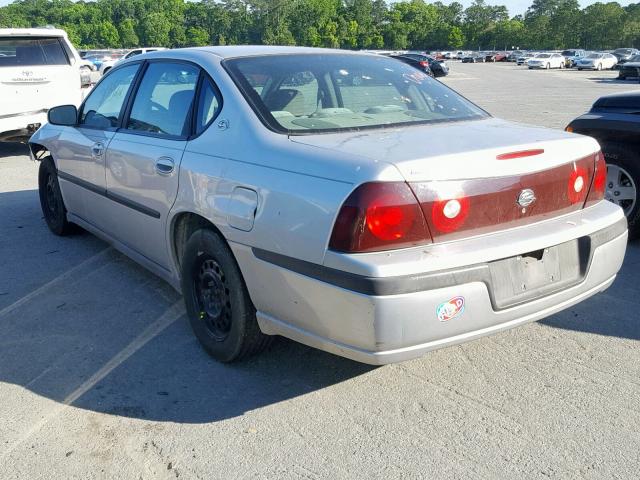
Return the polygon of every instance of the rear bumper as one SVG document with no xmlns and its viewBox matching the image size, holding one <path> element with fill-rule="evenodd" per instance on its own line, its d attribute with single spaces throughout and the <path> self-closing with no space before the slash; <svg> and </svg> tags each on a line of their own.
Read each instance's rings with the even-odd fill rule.
<svg viewBox="0 0 640 480">
<path fill-rule="evenodd" d="M 501 232 L 502 238 L 512 238 L 511 244 L 493 245 L 493 241 L 470 239 L 458 243 L 465 249 L 475 242 L 477 248 L 469 254 L 476 258 L 484 256 L 487 262 L 465 262 L 472 257 L 452 245 L 428 255 L 418 251 L 410 267 L 399 257 L 385 266 L 375 265 L 376 276 L 362 275 L 367 267 L 367 255 L 360 255 L 359 261 L 351 265 L 346 262 L 339 269 L 317 266 L 304 270 L 298 260 L 288 263 L 279 257 L 242 246 L 232 245 L 245 276 L 253 300 L 257 308 L 260 327 L 266 334 L 279 334 L 320 349 L 366 363 L 385 364 L 416 358 L 431 350 L 463 342 L 543 318 L 577 303 L 607 288 L 613 281 L 623 261 L 627 242 L 626 221 L 618 207 L 602 202 L 595 206 L 560 219 L 518 229 L 516 233 Z M 532 243 L 537 243 L 537 248 L 549 247 L 576 238 L 586 239 L 591 247 L 586 271 L 578 283 L 541 297 L 505 308 L 496 307 L 492 294 L 493 284 L 482 274 L 488 262 L 496 259 L 494 248 L 501 248 L 504 258 L 521 249 L 520 253 L 530 252 Z M 442 304 L 459 297 L 464 298 L 464 310 L 450 321 L 440 321 L 436 312 Z M 408 268 L 418 268 L 422 271 L 402 274 Z M 537 238 L 524 242 L 519 240 L 532 235 Z M 566 222 L 570 228 L 559 228 L 559 222 Z M 329 258 L 329 263 L 339 261 Z"/>
<path fill-rule="evenodd" d="M 28 139 L 37 129 L 41 125 L 47 122 L 47 109 L 40 109 L 42 110 L 21 113 L 0 115 L 0 141 L 12 141 Z"/>
</svg>

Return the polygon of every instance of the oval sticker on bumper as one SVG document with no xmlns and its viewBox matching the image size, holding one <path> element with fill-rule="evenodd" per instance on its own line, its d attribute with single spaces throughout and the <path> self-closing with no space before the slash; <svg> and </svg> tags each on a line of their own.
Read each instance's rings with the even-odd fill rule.
<svg viewBox="0 0 640 480">
<path fill-rule="evenodd" d="M 464 297 L 458 296 L 453 298 L 448 301 L 441 304 L 437 307 L 436 312 L 437 317 L 440 322 L 445 322 L 450 320 L 458 316 L 463 313 L 465 306 L 465 302 Z"/>
</svg>

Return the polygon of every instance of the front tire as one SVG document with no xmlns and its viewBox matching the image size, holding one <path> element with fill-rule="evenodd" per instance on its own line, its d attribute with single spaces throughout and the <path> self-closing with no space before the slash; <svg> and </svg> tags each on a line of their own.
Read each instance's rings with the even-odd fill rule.
<svg viewBox="0 0 640 480">
<path fill-rule="evenodd" d="M 209 229 L 200 229 L 193 233 L 185 246 L 181 269 L 181 284 L 190 324 L 196 336 L 207 353 L 221 362 L 233 362 L 260 352 L 270 343 L 272 337 L 265 335 L 260 331 L 256 318 L 256 311 L 250 298 L 240 270 L 230 249 L 220 235 Z"/>
<path fill-rule="evenodd" d="M 602 64 L 598 64 L 597 67 L 597 71 L 601 71 L 602 69 Z"/>
<path fill-rule="evenodd" d="M 73 233 L 74 227 L 67 219 L 67 210 L 61 192 L 58 180 L 57 170 L 51 157 L 46 157 L 41 162 L 38 176 L 40 204 L 46 222 L 49 228 L 55 235 L 62 236 L 66 236 Z"/>
<path fill-rule="evenodd" d="M 640 238 L 640 199 L 638 195 L 640 184 L 640 155 L 634 152 L 631 146 L 617 145 L 603 145 L 602 149 L 607 163 L 607 177 L 605 198 L 622 207 L 628 220 L 629 238 L 634 239 Z"/>
<path fill-rule="evenodd" d="M 550 69 L 550 65 L 548 62 L 546 65 L 546 69 L 549 70 Z"/>
</svg>

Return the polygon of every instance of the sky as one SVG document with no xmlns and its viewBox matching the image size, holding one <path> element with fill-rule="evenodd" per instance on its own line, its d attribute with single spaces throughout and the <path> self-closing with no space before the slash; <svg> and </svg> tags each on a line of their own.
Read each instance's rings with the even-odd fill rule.
<svg viewBox="0 0 640 480">
<path fill-rule="evenodd" d="M 486 3 L 497 5 L 505 5 L 508 9 L 511 16 L 523 14 L 532 2 L 534 0 L 486 0 Z M 640 0 L 616 0 L 623 6 L 635 3 Z M 579 0 L 579 2 L 583 8 L 590 4 L 595 3 L 595 0 Z M 457 0 L 466 7 L 470 5 L 473 0 Z M 0 6 L 4 6 L 13 1 L 14 0 L 0 0 Z M 450 3 L 455 0 L 440 0 L 446 4 Z M 610 0 L 599 0 L 605 3 Z"/>
</svg>

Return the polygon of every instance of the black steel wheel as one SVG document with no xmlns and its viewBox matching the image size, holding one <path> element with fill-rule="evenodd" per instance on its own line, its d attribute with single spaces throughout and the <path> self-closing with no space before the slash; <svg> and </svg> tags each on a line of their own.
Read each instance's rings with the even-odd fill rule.
<svg viewBox="0 0 640 480">
<path fill-rule="evenodd" d="M 226 277 L 216 260 L 208 256 L 203 256 L 199 259 L 200 265 L 197 277 L 193 279 L 194 285 L 194 290 L 198 307 L 200 320 L 204 322 L 207 332 L 215 339 L 222 342 L 229 335 L 231 324 L 231 318 L 232 312 L 230 298 L 230 291 L 226 282 Z"/>
<path fill-rule="evenodd" d="M 55 234 L 59 236 L 64 236 L 73 233 L 74 227 L 67 219 L 67 212 L 59 185 L 56 167 L 51 157 L 47 157 L 41 161 L 38 178 L 39 182 L 39 195 L 42 212 L 45 220 L 50 230 Z"/>
<path fill-rule="evenodd" d="M 203 228 L 194 232 L 185 245 L 181 263 L 181 285 L 189 321 L 194 333 L 205 350 L 214 358 L 223 362 L 232 362 L 260 352 L 271 342 L 271 337 L 260 332 L 256 317 L 256 311 L 250 297 L 239 267 L 231 251 L 221 235 L 212 229 Z"/>
</svg>

